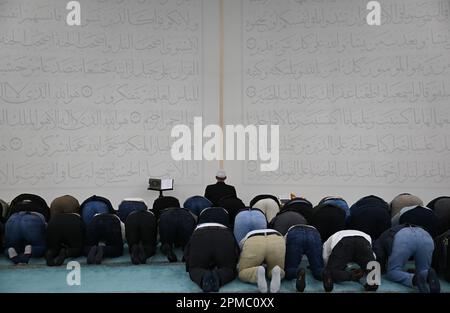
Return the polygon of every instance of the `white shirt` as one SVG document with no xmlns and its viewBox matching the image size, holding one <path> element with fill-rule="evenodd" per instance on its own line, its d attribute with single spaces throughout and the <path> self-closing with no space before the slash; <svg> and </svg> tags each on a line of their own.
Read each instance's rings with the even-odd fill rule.
<svg viewBox="0 0 450 313">
<path fill-rule="evenodd" d="M 367 234 L 363 232 L 355 230 L 342 230 L 344 231 L 340 231 L 329 237 L 327 241 L 323 244 L 323 259 L 325 264 L 327 264 L 328 259 L 332 252 L 334 248 L 343 238 L 347 237 L 356 236 L 360 236 L 364 238 L 371 244 L 372 244 L 371 237 Z"/>
<path fill-rule="evenodd" d="M 219 223 L 201 223 L 203 224 L 199 224 L 195 229 L 195 230 L 206 227 L 217 227 L 228 228 L 224 225 Z"/>
</svg>

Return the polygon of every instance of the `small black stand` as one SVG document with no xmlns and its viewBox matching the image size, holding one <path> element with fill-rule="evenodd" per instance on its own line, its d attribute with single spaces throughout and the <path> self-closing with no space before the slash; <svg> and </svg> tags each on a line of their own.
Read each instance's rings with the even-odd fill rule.
<svg viewBox="0 0 450 313">
<path fill-rule="evenodd" d="M 148 190 L 159 191 L 159 198 L 165 197 L 163 195 L 163 190 L 159 190 L 153 189 L 149 187 L 149 188 L 146 189 Z"/>
</svg>

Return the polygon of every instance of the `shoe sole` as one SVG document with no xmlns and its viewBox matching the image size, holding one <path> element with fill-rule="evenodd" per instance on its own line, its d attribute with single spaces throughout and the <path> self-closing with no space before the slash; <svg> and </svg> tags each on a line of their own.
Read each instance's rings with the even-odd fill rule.
<svg viewBox="0 0 450 313">
<path fill-rule="evenodd" d="M 440 283 L 436 273 L 434 270 L 435 269 L 430 269 L 427 277 L 427 281 L 429 286 L 430 293 L 440 293 Z"/>
<path fill-rule="evenodd" d="M 331 292 L 333 290 L 334 286 L 333 280 L 332 279 L 331 274 L 327 273 L 325 273 L 323 279 L 323 285 L 325 292 Z"/>
<path fill-rule="evenodd" d="M 100 264 L 102 263 L 103 255 L 103 249 L 98 247 L 97 252 L 95 256 L 95 264 Z"/>
<path fill-rule="evenodd" d="M 302 269 L 299 273 L 299 274 L 296 281 L 296 288 L 298 292 L 302 292 L 304 291 L 306 286 L 305 279 L 305 271 L 303 270 Z"/>
<path fill-rule="evenodd" d="M 87 264 L 95 264 L 95 257 L 97 253 L 97 248 L 98 247 L 94 246 L 89 250 L 89 252 L 87 256 Z"/>
</svg>

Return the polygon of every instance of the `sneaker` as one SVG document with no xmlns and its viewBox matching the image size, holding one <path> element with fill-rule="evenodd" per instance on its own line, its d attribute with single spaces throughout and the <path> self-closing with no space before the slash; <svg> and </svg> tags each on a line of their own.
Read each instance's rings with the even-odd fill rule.
<svg viewBox="0 0 450 313">
<path fill-rule="evenodd" d="M 131 248 L 130 255 L 132 263 L 132 264 L 137 265 L 141 263 L 140 261 L 139 254 L 139 246 L 137 245 L 133 245 Z"/>
<path fill-rule="evenodd" d="M 305 279 L 305 274 L 306 276 L 305 270 L 301 268 L 301 269 L 298 270 L 297 275 L 296 284 L 296 288 L 298 292 L 302 292 L 304 291 L 306 286 Z"/>
<path fill-rule="evenodd" d="M 31 259 L 31 254 L 23 254 L 18 257 L 18 263 L 21 264 L 28 264 L 30 259 Z"/>
<path fill-rule="evenodd" d="M 171 246 L 172 245 L 167 244 L 163 244 L 161 247 L 161 251 L 166 255 L 169 261 L 169 262 L 174 263 L 172 262 L 177 262 L 177 257 L 174 252 Z"/>
<path fill-rule="evenodd" d="M 87 264 L 95 264 L 95 257 L 97 253 L 98 246 L 92 246 L 87 256 Z"/>
<path fill-rule="evenodd" d="M 54 260 L 55 256 L 54 254 L 54 250 L 49 249 L 49 250 L 46 251 L 45 257 L 47 266 L 54 266 L 55 264 Z"/>
<path fill-rule="evenodd" d="M 147 260 L 147 256 L 145 252 L 144 247 L 141 245 L 139 245 L 138 256 L 139 259 L 141 264 L 145 264 Z"/>
<path fill-rule="evenodd" d="M 427 280 L 429 287 L 430 293 L 440 293 L 440 282 L 438 277 L 434 269 L 432 268 L 431 267 L 428 271 Z"/>
<path fill-rule="evenodd" d="M 61 266 L 64 262 L 67 256 L 67 250 L 64 248 L 62 248 L 54 260 L 54 265 L 57 266 Z"/>
<path fill-rule="evenodd" d="M 270 285 L 270 292 L 272 293 L 276 293 L 280 290 L 281 282 L 281 269 L 277 264 L 272 270 L 272 277 Z"/>
<path fill-rule="evenodd" d="M 30 245 L 26 245 L 24 249 L 24 254 L 19 258 L 20 260 L 19 262 L 23 264 L 28 264 L 30 259 L 31 259 L 32 253 L 32 246 Z"/>
<path fill-rule="evenodd" d="M 427 280 L 428 276 L 428 271 L 424 271 L 420 272 L 416 272 L 416 273 L 413 279 L 415 282 L 419 290 L 419 292 L 424 293 L 429 293 L 430 291 L 429 289 Z"/>
<path fill-rule="evenodd" d="M 218 292 L 220 288 L 220 278 L 218 274 L 214 269 L 213 271 L 211 271 L 212 276 L 211 280 L 212 292 Z"/>
<path fill-rule="evenodd" d="M 103 246 L 98 246 L 96 255 L 95 256 L 95 263 L 97 264 L 101 264 L 103 257 Z"/>
<path fill-rule="evenodd" d="M 326 292 L 330 292 L 332 291 L 334 286 L 333 285 L 333 281 L 331 273 L 329 270 L 324 270 L 323 275 L 323 283 L 324 289 Z"/>
<path fill-rule="evenodd" d="M 205 292 L 209 292 L 213 291 L 213 285 L 214 285 L 212 273 L 210 271 L 206 271 L 203 275 L 201 283 L 201 287 L 204 293 Z"/>
<path fill-rule="evenodd" d="M 352 270 L 351 271 L 351 280 L 356 282 L 360 281 L 360 280 L 364 275 L 364 271 L 361 269 L 354 269 Z"/>
<path fill-rule="evenodd" d="M 20 257 L 17 255 L 9 259 L 14 263 L 14 265 L 18 265 L 20 262 Z"/>
<path fill-rule="evenodd" d="M 366 283 L 365 285 L 364 283 L 364 287 L 365 291 L 373 292 L 378 290 L 379 285 L 376 284 L 370 285 Z"/>
<path fill-rule="evenodd" d="M 259 266 L 257 269 L 257 284 L 258 288 L 261 293 L 267 293 L 268 289 L 266 278 L 266 274 L 265 269 L 263 266 Z"/>
</svg>

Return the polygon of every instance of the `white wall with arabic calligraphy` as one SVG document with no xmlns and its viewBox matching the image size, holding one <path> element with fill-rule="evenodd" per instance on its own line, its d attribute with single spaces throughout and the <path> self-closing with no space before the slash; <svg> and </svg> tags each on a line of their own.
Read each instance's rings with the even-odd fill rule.
<svg viewBox="0 0 450 313">
<path fill-rule="evenodd" d="M 389 201 L 400 192 L 410 192 L 421 196 L 426 203 L 435 196 L 450 193 L 450 0 L 398 0 L 380 1 L 382 12 L 382 26 L 368 26 L 366 22 L 366 1 L 356 0 L 258 0 L 225 1 L 228 20 L 226 43 L 227 68 L 226 107 L 239 103 L 239 109 L 227 112 L 227 123 L 241 119 L 244 124 L 280 124 L 280 169 L 275 172 L 261 172 L 253 161 L 232 172 L 242 178 L 240 189 L 250 194 L 267 192 L 287 194 L 291 191 L 315 201 L 326 195 L 342 195 L 351 202 L 366 194 L 377 194 Z"/>
<path fill-rule="evenodd" d="M 203 193 L 203 174 L 209 165 L 198 162 L 174 162 L 170 156 L 170 130 L 174 124 L 192 124 L 194 116 L 203 114 L 206 121 L 211 116 L 217 119 L 217 72 L 212 71 L 217 65 L 217 3 L 199 0 L 134 0 L 122 1 L 112 0 L 80 1 L 82 9 L 82 26 L 66 26 L 66 2 L 57 0 L 20 1 L 0 1 L 0 197 L 9 200 L 20 192 L 37 192 L 50 201 L 55 196 L 66 193 L 76 195 L 80 200 L 94 193 L 112 198 L 115 203 L 126 196 L 141 196 L 149 200 L 157 194 L 146 190 L 148 177 L 173 177 L 182 198 L 189 194 Z M 205 75 L 205 67 L 211 71 Z"/>
<path fill-rule="evenodd" d="M 382 1 L 382 26 L 370 27 L 365 22 L 367 0 L 225 0 L 224 5 L 225 27 L 225 124 L 280 124 L 280 169 L 275 172 L 261 172 L 254 162 L 224 161 L 231 182 L 237 186 L 240 196 L 247 201 L 255 194 L 268 192 L 278 194 L 297 193 L 315 201 L 326 195 L 342 195 L 351 202 L 366 194 L 378 194 L 389 200 L 399 192 L 409 191 L 422 197 L 426 202 L 434 196 L 450 193 L 450 2 L 446 0 L 398 0 Z M 36 192 L 49 200 L 67 192 L 81 199 L 95 193 L 109 197 L 116 203 L 125 196 L 140 196 L 150 200 L 155 195 L 145 190 L 148 176 L 175 177 L 176 189 L 173 193 L 183 201 L 188 195 L 201 194 L 217 168 L 217 162 L 175 162 L 170 159 L 170 130 L 174 124 L 191 124 L 195 115 L 203 115 L 205 122 L 218 123 L 219 43 L 219 0 L 104 0 L 82 1 L 82 27 L 65 26 L 65 2 L 56 0 L 5 0 L 0 2 L 0 197 L 10 201 L 19 192 Z"/>
</svg>

